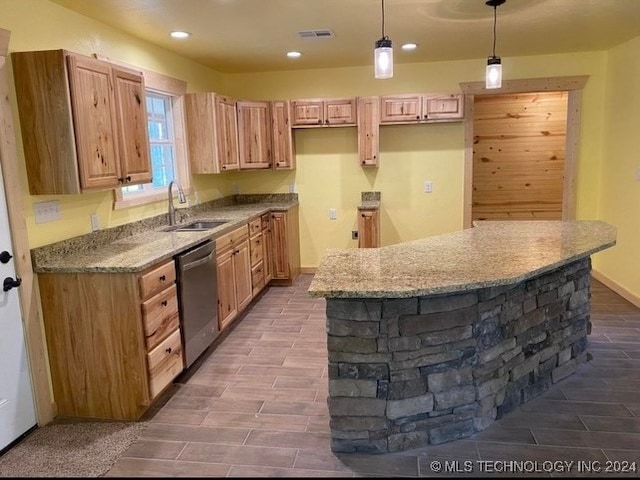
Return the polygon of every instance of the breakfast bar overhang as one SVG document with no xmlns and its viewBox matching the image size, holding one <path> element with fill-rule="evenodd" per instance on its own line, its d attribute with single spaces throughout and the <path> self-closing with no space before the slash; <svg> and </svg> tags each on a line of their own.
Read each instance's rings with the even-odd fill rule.
<svg viewBox="0 0 640 480">
<path fill-rule="evenodd" d="M 393 452 L 461 439 L 482 430 L 520 405 L 541 394 L 553 384 L 574 373 L 586 356 L 587 335 L 589 331 L 591 254 L 615 245 L 616 228 L 599 221 L 515 221 L 507 222 L 479 222 L 475 228 L 375 249 L 328 249 L 311 283 L 309 295 L 326 298 L 331 450 L 338 452 Z"/>
</svg>

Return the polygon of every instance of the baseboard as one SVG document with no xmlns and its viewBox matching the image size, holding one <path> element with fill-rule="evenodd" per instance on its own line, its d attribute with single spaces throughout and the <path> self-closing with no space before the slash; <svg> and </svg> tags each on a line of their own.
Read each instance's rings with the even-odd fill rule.
<svg viewBox="0 0 640 480">
<path fill-rule="evenodd" d="M 315 274 L 317 270 L 317 267 L 302 267 L 301 269 L 301 273 L 304 274 Z"/>
<path fill-rule="evenodd" d="M 634 294 L 618 283 L 605 275 L 595 270 L 592 270 L 591 273 L 594 279 L 599 281 L 619 295 L 621 296 L 639 308 L 640 308 L 640 297 Z"/>
</svg>

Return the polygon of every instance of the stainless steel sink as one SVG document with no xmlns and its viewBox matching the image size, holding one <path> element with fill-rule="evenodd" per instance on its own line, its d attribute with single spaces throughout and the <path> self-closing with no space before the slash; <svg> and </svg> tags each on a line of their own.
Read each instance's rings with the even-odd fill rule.
<svg viewBox="0 0 640 480">
<path fill-rule="evenodd" d="M 216 221 L 199 220 L 187 224 L 181 225 L 177 225 L 173 226 L 163 229 L 163 231 L 204 231 L 209 230 L 228 223 L 226 220 Z"/>
</svg>

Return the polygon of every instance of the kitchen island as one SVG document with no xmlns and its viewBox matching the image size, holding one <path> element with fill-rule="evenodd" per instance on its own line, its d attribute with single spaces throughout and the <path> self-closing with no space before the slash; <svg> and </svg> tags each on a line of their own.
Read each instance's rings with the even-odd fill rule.
<svg viewBox="0 0 640 480">
<path fill-rule="evenodd" d="M 326 297 L 331 448 L 338 452 L 392 452 L 447 442 L 474 434 L 576 371 L 578 365 L 586 359 L 587 335 L 589 331 L 591 254 L 615 245 L 616 228 L 599 221 L 520 221 L 516 222 L 482 222 L 471 229 L 376 249 L 329 250 L 321 262 L 308 292 L 314 297 Z"/>
</svg>

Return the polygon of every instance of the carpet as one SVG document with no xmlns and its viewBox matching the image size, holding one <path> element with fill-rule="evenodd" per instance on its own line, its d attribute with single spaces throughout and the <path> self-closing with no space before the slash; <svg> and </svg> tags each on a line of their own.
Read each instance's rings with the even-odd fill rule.
<svg viewBox="0 0 640 480">
<path fill-rule="evenodd" d="M 52 424 L 38 428 L 0 457 L 0 477 L 96 477 L 103 476 L 138 437 L 147 424 L 146 422 L 87 422 L 85 423 L 68 423 Z"/>
</svg>

